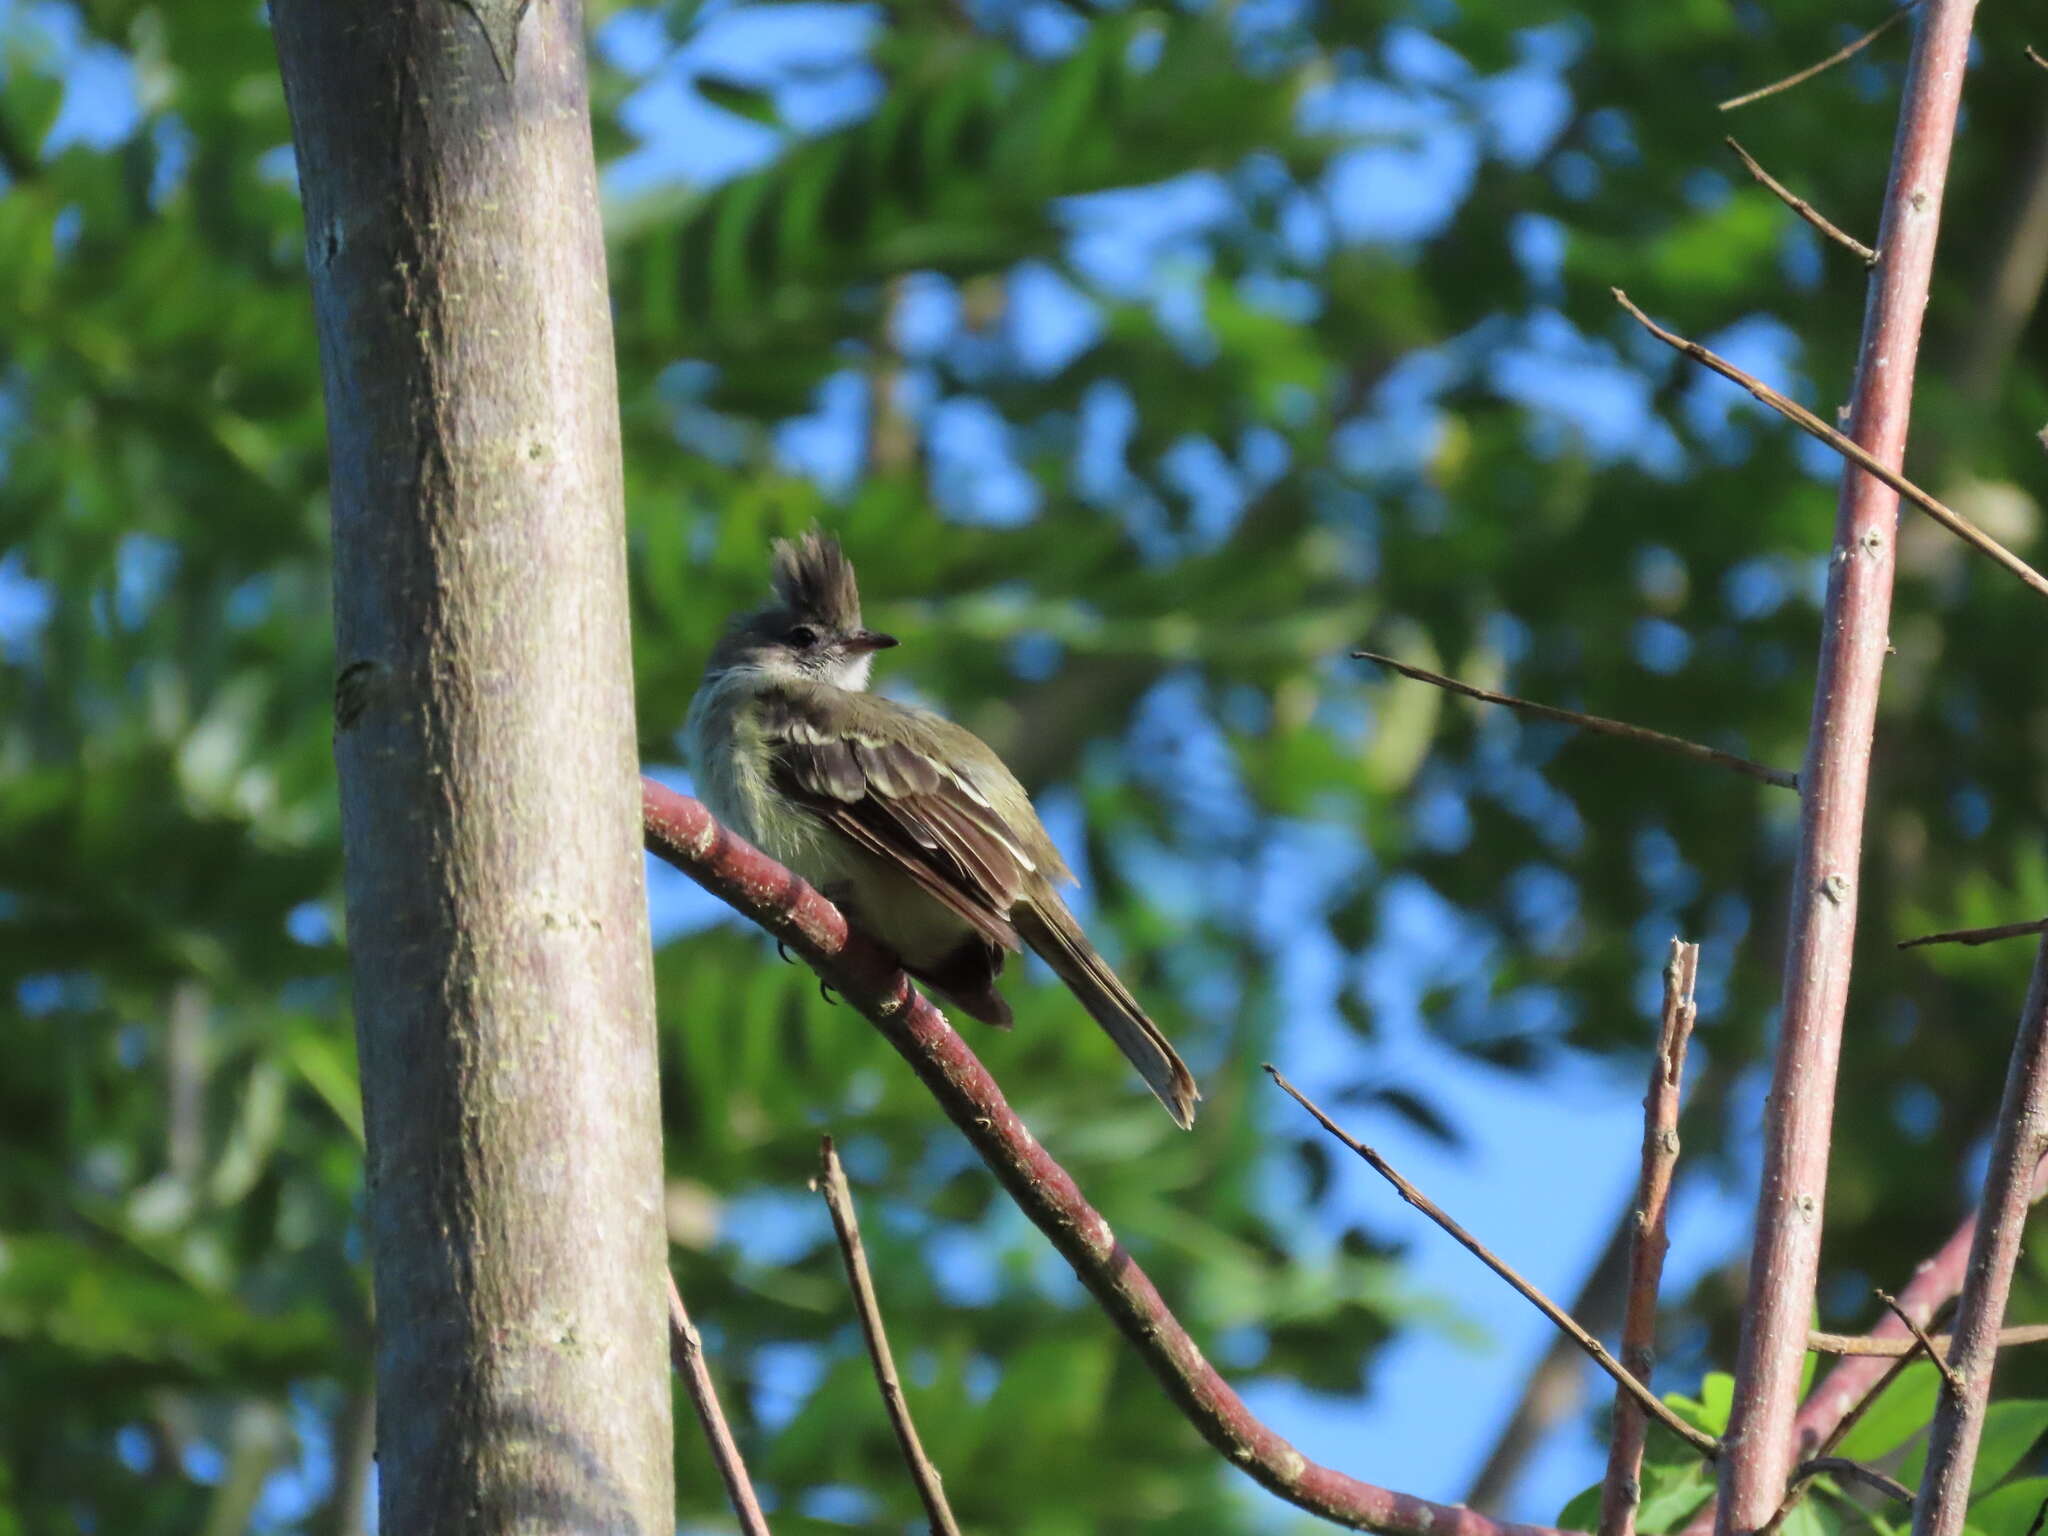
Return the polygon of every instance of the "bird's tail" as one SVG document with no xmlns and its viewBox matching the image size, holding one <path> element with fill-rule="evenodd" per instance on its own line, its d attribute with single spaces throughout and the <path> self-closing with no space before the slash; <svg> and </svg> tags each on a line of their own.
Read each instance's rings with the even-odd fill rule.
<svg viewBox="0 0 2048 1536">
<path fill-rule="evenodd" d="M 1021 901 L 1010 913 L 1021 939 L 1053 969 L 1141 1075 L 1178 1125 L 1190 1129 L 1200 1094 L 1193 1077 L 1166 1038 L 1084 936 L 1062 902 L 1048 891 L 1041 901 Z"/>
</svg>

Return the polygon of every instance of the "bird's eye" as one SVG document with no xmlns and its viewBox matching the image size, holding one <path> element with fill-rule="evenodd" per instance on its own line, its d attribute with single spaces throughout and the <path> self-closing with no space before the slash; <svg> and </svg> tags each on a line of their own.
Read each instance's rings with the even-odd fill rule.
<svg viewBox="0 0 2048 1536">
<path fill-rule="evenodd" d="M 787 643 L 794 647 L 807 649 L 815 645 L 819 637 L 817 632 L 813 627 L 799 624 L 787 631 L 784 638 Z"/>
</svg>

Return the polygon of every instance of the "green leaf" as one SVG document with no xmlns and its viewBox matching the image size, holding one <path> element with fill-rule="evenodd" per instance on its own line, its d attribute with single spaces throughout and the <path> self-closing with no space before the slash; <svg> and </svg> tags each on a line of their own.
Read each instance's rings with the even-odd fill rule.
<svg viewBox="0 0 2048 1536">
<path fill-rule="evenodd" d="M 1714 1478 L 1707 1464 L 1692 1456 L 1684 1465 L 1647 1464 L 1642 1472 L 1643 1494 L 1636 1521 L 1637 1528 L 1651 1536 L 1661 1536 L 1678 1529 L 1708 1500 L 1714 1489 Z"/>
<path fill-rule="evenodd" d="M 2048 1499 L 2048 1476 L 2015 1481 L 1986 1494 L 1971 1505 L 1967 1521 L 1968 1527 L 1987 1536 L 2025 1536 Z"/>
<path fill-rule="evenodd" d="M 2048 1427 L 2048 1400 L 2013 1400 L 1993 1403 L 1987 1410 L 1971 1484 L 1973 1493 L 1992 1488 L 2015 1468 Z M 1925 1469 L 1927 1446 L 1924 1440 L 1902 1462 L 1897 1476 L 1916 1492 Z"/>
<path fill-rule="evenodd" d="M 1838 1447 L 1838 1454 L 1853 1460 L 1872 1461 L 1888 1455 L 1929 1422 L 1937 1397 L 1940 1379 L 1931 1361 L 1916 1360 L 1888 1387 Z M 1912 1487 L 1915 1481 L 1900 1475 Z"/>
<path fill-rule="evenodd" d="M 1570 1499 L 1558 1515 L 1556 1523 L 1562 1531 L 1592 1531 L 1598 1520 L 1603 1484 L 1597 1482 Z"/>
<path fill-rule="evenodd" d="M 1695 1400 L 1676 1393 L 1667 1394 L 1664 1401 L 1692 1426 L 1717 1436 L 1725 1432 L 1732 1408 L 1733 1378 L 1728 1373 L 1712 1372 L 1703 1379 L 1700 1399 Z"/>
<path fill-rule="evenodd" d="M 1787 1517 L 1780 1529 L 1784 1536 L 1831 1536 L 1840 1528 L 1841 1522 L 1819 1499 L 1807 1498 L 1799 1503 Z"/>
</svg>

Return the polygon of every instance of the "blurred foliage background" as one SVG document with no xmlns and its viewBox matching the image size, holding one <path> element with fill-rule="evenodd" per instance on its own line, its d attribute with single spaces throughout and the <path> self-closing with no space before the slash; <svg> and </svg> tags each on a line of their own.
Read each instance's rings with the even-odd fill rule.
<svg viewBox="0 0 2048 1536">
<path fill-rule="evenodd" d="M 1021 987 L 1015 1035 L 974 1037 L 1015 1100 L 1233 1374 L 1341 1418 L 1372 1392 L 1374 1356 L 1404 1328 L 1464 1326 L 1403 1271 L 1413 1228 L 1338 1200 L 1341 1168 L 1257 1073 L 1274 1056 L 1358 1125 L 1460 1146 L 1451 1080 L 1639 1083 L 1667 936 L 1704 941 L 1703 1015 L 1683 1177 L 1747 1197 L 1795 809 L 1789 794 L 1464 706 L 1345 658 L 1357 643 L 1795 767 L 1802 756 L 1836 466 L 1720 382 L 1687 372 L 1613 309 L 1609 284 L 1830 413 L 1849 387 L 1864 277 L 1732 165 L 1724 131 L 1854 233 L 1873 238 L 1908 30 L 1801 88 L 1723 118 L 1713 104 L 1826 54 L 1882 13 L 1823 4 L 1243 0 L 1140 11 L 1038 0 L 596 4 L 592 68 L 622 375 L 643 749 L 659 773 L 722 617 L 762 592 L 766 541 L 819 518 L 852 547 L 875 620 L 904 637 L 886 681 L 971 723 L 1039 790 L 1106 946 L 1190 1057 L 1208 1097 L 1196 1134 L 1178 1135 L 1043 973 Z M 0 957 L 10 1020 L 0 1122 L 0 1532 L 356 1532 L 370 1468 L 359 1138 L 329 755 L 323 422 L 287 123 L 260 9 L 210 0 L 0 0 Z M 820 1128 L 840 1135 L 922 1429 L 965 1521 L 984 1531 L 1225 1533 L 1297 1528 L 1201 1445 L 881 1045 L 764 945 L 658 871 L 653 884 L 676 1264 L 780 1530 L 908 1528 L 916 1510 L 867 1379 L 809 1174 Z M 1821 1314 L 1852 1327 L 1965 1207 L 2028 964 L 2024 946 L 1895 954 L 1908 932 L 2035 915 L 2048 903 L 2038 609 L 2012 580 L 1909 523 L 1880 734 Z M 2048 91 L 2015 7 L 1986 7 L 1949 200 L 1909 471 L 2025 553 L 2039 551 Z M 1729 1357 L 1738 1253 L 1672 1303 L 1666 1385 Z M 683 1526 L 725 1528 L 715 1479 L 679 1417 Z M 1390 1069 L 1394 1017 L 1419 1019 L 1442 1073 Z M 1492 1427 L 1463 1403 L 1440 1404 L 1475 1456 Z M 1405 1487 L 1361 1440 L 1346 1467 Z M 2039 1265 L 2024 1273 L 2016 1317 L 2045 1300 Z M 1560 1171 L 1559 1208 L 1611 1197 L 1580 1186 Z"/>
</svg>

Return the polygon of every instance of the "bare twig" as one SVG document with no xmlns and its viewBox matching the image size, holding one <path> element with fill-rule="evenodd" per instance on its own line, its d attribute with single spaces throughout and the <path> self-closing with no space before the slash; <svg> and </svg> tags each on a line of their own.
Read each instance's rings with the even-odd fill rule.
<svg viewBox="0 0 2048 1536">
<path fill-rule="evenodd" d="M 1900 474 L 1897 469 L 1793 400 L 1698 343 L 1658 326 L 1618 288 L 1612 291 L 1622 307 L 1654 336 L 1688 357 L 1744 388 L 1760 401 L 1830 447 L 1958 537 L 2009 571 L 2037 593 L 2048 597 L 2048 579 L 1970 521 Z M 1873 530 L 1880 542 L 1855 546 L 1870 559 L 1884 551 L 1888 571 L 1890 538 L 1880 530 Z M 1848 552 L 1838 547 L 1838 559 L 1848 559 Z M 1953 3 L 1971 3 L 1975 0 L 1949 0 Z"/>
<path fill-rule="evenodd" d="M 2031 1198 L 2032 1175 L 2048 1146 L 2048 935 L 2044 935 L 2034 966 L 1996 1122 L 1983 1195 L 1945 1369 L 1953 1389 L 1937 1402 L 1913 1523 L 1913 1536 L 1961 1536 L 2000 1332 Z"/>
<path fill-rule="evenodd" d="M 822 1193 L 832 1217 L 866 1344 L 878 1386 L 905 1461 L 915 1483 L 935 1536 L 961 1536 L 944 1493 L 941 1476 L 924 1451 L 904 1395 L 884 1327 L 850 1192 L 832 1137 L 824 1136 L 821 1142 L 821 1178 L 813 1185 Z"/>
<path fill-rule="evenodd" d="M 1822 215 L 1806 200 L 1793 193 L 1769 174 L 1737 140 L 1730 136 L 1723 139 L 1754 178 L 1788 207 L 1793 212 L 1823 236 L 1853 253 L 1867 266 L 1875 266 L 1879 253 L 1842 230 Z"/>
<path fill-rule="evenodd" d="M 690 1318 L 672 1273 L 664 1269 L 668 1290 L 671 1360 L 697 1415 L 714 1462 L 724 1484 L 743 1536 L 771 1536 L 753 1489 L 749 1475 L 727 1423 L 705 1360 L 701 1339 Z"/>
<path fill-rule="evenodd" d="M 1826 58 L 1774 83 L 1720 103 L 1718 109 L 1724 112 L 1734 110 L 1797 86 L 1853 56 L 1897 25 L 1914 7 L 1910 3 L 1899 8 L 1875 27 Z"/>
<path fill-rule="evenodd" d="M 1655 1328 L 1663 1264 L 1669 1246 L 1666 1223 L 1671 1186 L 1679 1149 L 1678 1124 L 1685 1055 L 1697 1013 L 1694 991 L 1699 957 L 1699 946 L 1673 938 L 1664 974 L 1664 997 L 1653 1063 L 1645 1101 L 1644 1128 L 1627 1301 L 1622 1333 L 1622 1363 L 1638 1381 L 1648 1383 L 1654 1364 Z M 1599 1536 L 1633 1536 L 1641 1492 L 1640 1475 L 1649 1422 L 1626 1388 L 1618 1388 L 1598 1529 Z"/>
<path fill-rule="evenodd" d="M 1781 1504 L 1792 1466 L 1792 1438 L 1819 1262 L 1835 1095 L 1860 893 L 1860 864 L 1875 718 L 1890 628 L 1899 487 L 1923 322 L 1976 0 L 1924 0 L 1916 28 L 1876 244 L 1885 259 L 1873 270 L 1846 437 L 1816 421 L 1872 474 L 1845 470 L 1837 509 L 1805 765 L 1800 772 L 1801 811 L 1784 962 L 1783 1000 L 1765 1117 L 1757 1214 L 1716 1519 L 1721 1536 L 1757 1530 Z M 2045 595 L 2048 582 L 2005 553 Z"/>
<path fill-rule="evenodd" d="M 643 778 L 643 828 L 647 848 L 800 954 L 901 1055 L 1017 1204 L 1066 1260 L 1189 1421 L 1218 1452 L 1278 1497 L 1336 1524 L 1404 1536 L 1559 1536 L 1552 1528 L 1497 1521 L 1472 1510 L 1378 1487 L 1309 1460 L 1256 1416 L 1207 1360 L 1144 1272 L 1065 1171 L 1031 1135 L 973 1052 L 886 953 L 850 929 L 839 909 L 800 878 L 721 827 L 700 803 Z"/>
<path fill-rule="evenodd" d="M 1897 1318 L 1910 1334 L 1913 1344 L 1931 1360 L 1951 1391 L 1959 1393 L 1964 1389 L 1962 1381 L 1920 1323 L 1889 1292 L 1879 1289 L 1874 1293 L 1882 1304 Z"/>
<path fill-rule="evenodd" d="M 2048 57 L 2045 57 L 2030 44 L 2025 47 L 2026 56 L 2040 67 L 2048 70 Z"/>
<path fill-rule="evenodd" d="M 1424 1214 L 1513 1288 L 1567 1335 L 1646 1412 L 1709 1459 L 1719 1455 L 1720 1443 L 1677 1415 L 1572 1318 L 1397 1171 L 1378 1153 L 1346 1132 L 1270 1063 L 1263 1066 L 1279 1087 L 1304 1108 L 1330 1134 L 1355 1153 L 1393 1186 L 1402 1199 Z"/>
<path fill-rule="evenodd" d="M 1925 946 L 1950 943 L 1968 946 L 1977 946 L 2013 937 L 2039 934 L 2048 931 L 2048 918 L 1983 928 L 1955 930 L 1934 933 L 1899 942 L 1896 947 L 1902 950 Z"/>
<path fill-rule="evenodd" d="M 1769 767 L 1717 749 L 1626 722 L 1591 715 L 1488 690 L 1371 651 L 1357 650 L 1351 656 L 1380 664 L 1409 678 L 1473 699 L 1643 745 L 1697 761 L 1712 763 L 1776 787 L 1797 788 L 1796 776 L 1783 770 Z"/>
<path fill-rule="evenodd" d="M 1876 1468 L 1848 1458 L 1832 1456 L 1815 1457 L 1800 1466 L 1795 1474 L 1795 1480 L 1804 1482 L 1824 1474 L 1860 1482 L 1896 1502 L 1910 1505 L 1913 1501 L 1913 1492 L 1901 1482 Z"/>
<path fill-rule="evenodd" d="M 1815 1353 L 1842 1356 L 1894 1358 L 1910 1354 L 1920 1348 L 1918 1340 L 1811 1331 L 1808 1340 L 1808 1349 Z M 2006 1326 L 1997 1336 L 2000 1348 L 2048 1342 L 2048 1324 Z M 1929 1336 L 1935 1358 L 1945 1360 L 1953 1335 L 1941 1334 Z"/>
</svg>

